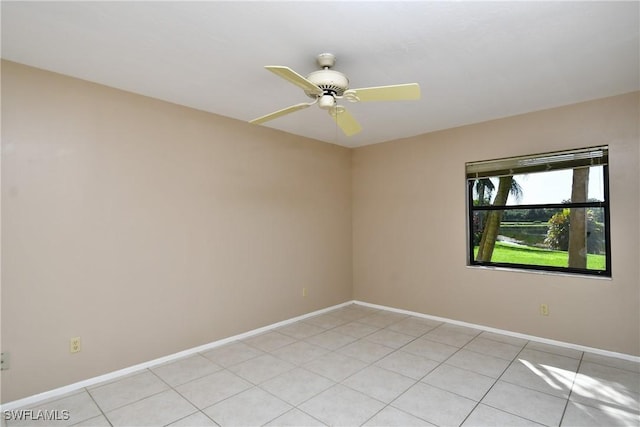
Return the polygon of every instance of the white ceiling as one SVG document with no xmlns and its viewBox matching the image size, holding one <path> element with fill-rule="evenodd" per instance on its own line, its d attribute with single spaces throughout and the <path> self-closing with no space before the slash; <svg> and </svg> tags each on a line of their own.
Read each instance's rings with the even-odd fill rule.
<svg viewBox="0 0 640 427">
<path fill-rule="evenodd" d="M 346 104 L 365 130 L 352 137 L 343 136 L 326 112 L 314 107 L 265 123 L 269 127 L 349 147 L 359 146 L 627 92 L 640 90 L 639 2 L 479 2 L 323 1 L 305 2 L 245 1 L 211 2 L 18 2 L 2 1 L 2 58 L 245 121 L 308 100 L 301 89 L 265 70 L 263 65 L 286 65 L 304 75 L 316 69 L 315 56 L 326 51 L 337 55 L 336 69 L 348 75 L 352 88 L 416 82 L 421 85 L 423 99 L 416 101 Z"/>
</svg>

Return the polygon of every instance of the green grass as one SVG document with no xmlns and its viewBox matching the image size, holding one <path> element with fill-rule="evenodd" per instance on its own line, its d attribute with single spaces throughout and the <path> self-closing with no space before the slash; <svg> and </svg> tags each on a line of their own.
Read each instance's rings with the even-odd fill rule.
<svg viewBox="0 0 640 427">
<path fill-rule="evenodd" d="M 497 242 L 492 257 L 491 262 L 533 265 L 564 267 L 568 267 L 568 252 L 549 250 L 527 246 L 512 245 L 504 242 Z M 605 270 L 605 255 L 587 254 L 587 269 L 594 270 Z M 478 247 L 474 248 L 474 257 L 477 253 Z"/>
<path fill-rule="evenodd" d="M 534 222 L 530 221 L 514 222 L 506 222 L 502 221 L 500 225 L 501 228 L 524 227 L 542 228 L 547 229 L 548 227 L 548 223 L 546 222 Z"/>
</svg>

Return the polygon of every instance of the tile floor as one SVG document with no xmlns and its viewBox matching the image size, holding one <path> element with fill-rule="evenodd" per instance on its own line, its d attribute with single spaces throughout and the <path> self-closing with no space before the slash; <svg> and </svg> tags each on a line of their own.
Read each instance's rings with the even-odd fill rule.
<svg viewBox="0 0 640 427">
<path fill-rule="evenodd" d="M 69 411 L 70 419 L 57 424 L 83 426 L 323 426 L 539 426 L 636 426 L 640 425 L 640 364 L 450 324 L 355 305 L 351 305 L 258 335 L 92 387 L 25 409 Z M 3 426 L 56 425 L 51 423 L 3 421 Z"/>
</svg>

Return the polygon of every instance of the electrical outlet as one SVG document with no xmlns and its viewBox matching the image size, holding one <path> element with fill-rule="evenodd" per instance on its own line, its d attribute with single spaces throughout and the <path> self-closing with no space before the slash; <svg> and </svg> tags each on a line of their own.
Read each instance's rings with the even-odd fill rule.
<svg viewBox="0 0 640 427">
<path fill-rule="evenodd" d="M 540 314 L 544 316 L 548 316 L 549 314 L 549 309 L 548 304 L 540 304 Z"/>
<path fill-rule="evenodd" d="M 307 296 L 307 290 L 306 288 L 302 288 L 302 296 L 305 297 Z"/>
<path fill-rule="evenodd" d="M 8 370 L 9 368 L 9 353 L 5 352 L 4 352 L 0 354 L 0 370 Z"/>
<path fill-rule="evenodd" d="M 75 337 L 70 339 L 70 353 L 76 353 L 81 351 L 81 341 L 80 337 Z"/>
</svg>

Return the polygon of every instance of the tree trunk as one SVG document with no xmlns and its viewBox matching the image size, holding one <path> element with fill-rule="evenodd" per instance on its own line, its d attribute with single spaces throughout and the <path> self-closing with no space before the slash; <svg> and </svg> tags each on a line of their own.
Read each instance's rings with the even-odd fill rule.
<svg viewBox="0 0 640 427">
<path fill-rule="evenodd" d="M 568 267 L 572 268 L 579 268 L 586 269 L 587 261 L 587 227 L 586 208 L 573 208 L 570 210 L 569 225 Z M 573 175 L 571 201 L 575 203 L 586 202 L 588 189 L 589 168 L 584 167 L 573 169 Z"/>
<path fill-rule="evenodd" d="M 479 246 L 478 253 L 476 257 L 476 261 L 490 261 L 495 245 L 501 221 L 503 211 L 488 211 L 485 221 L 485 226 Z M 513 180 L 513 176 L 500 177 L 498 188 L 494 201 L 493 206 L 502 206 L 506 204 Z"/>
</svg>

